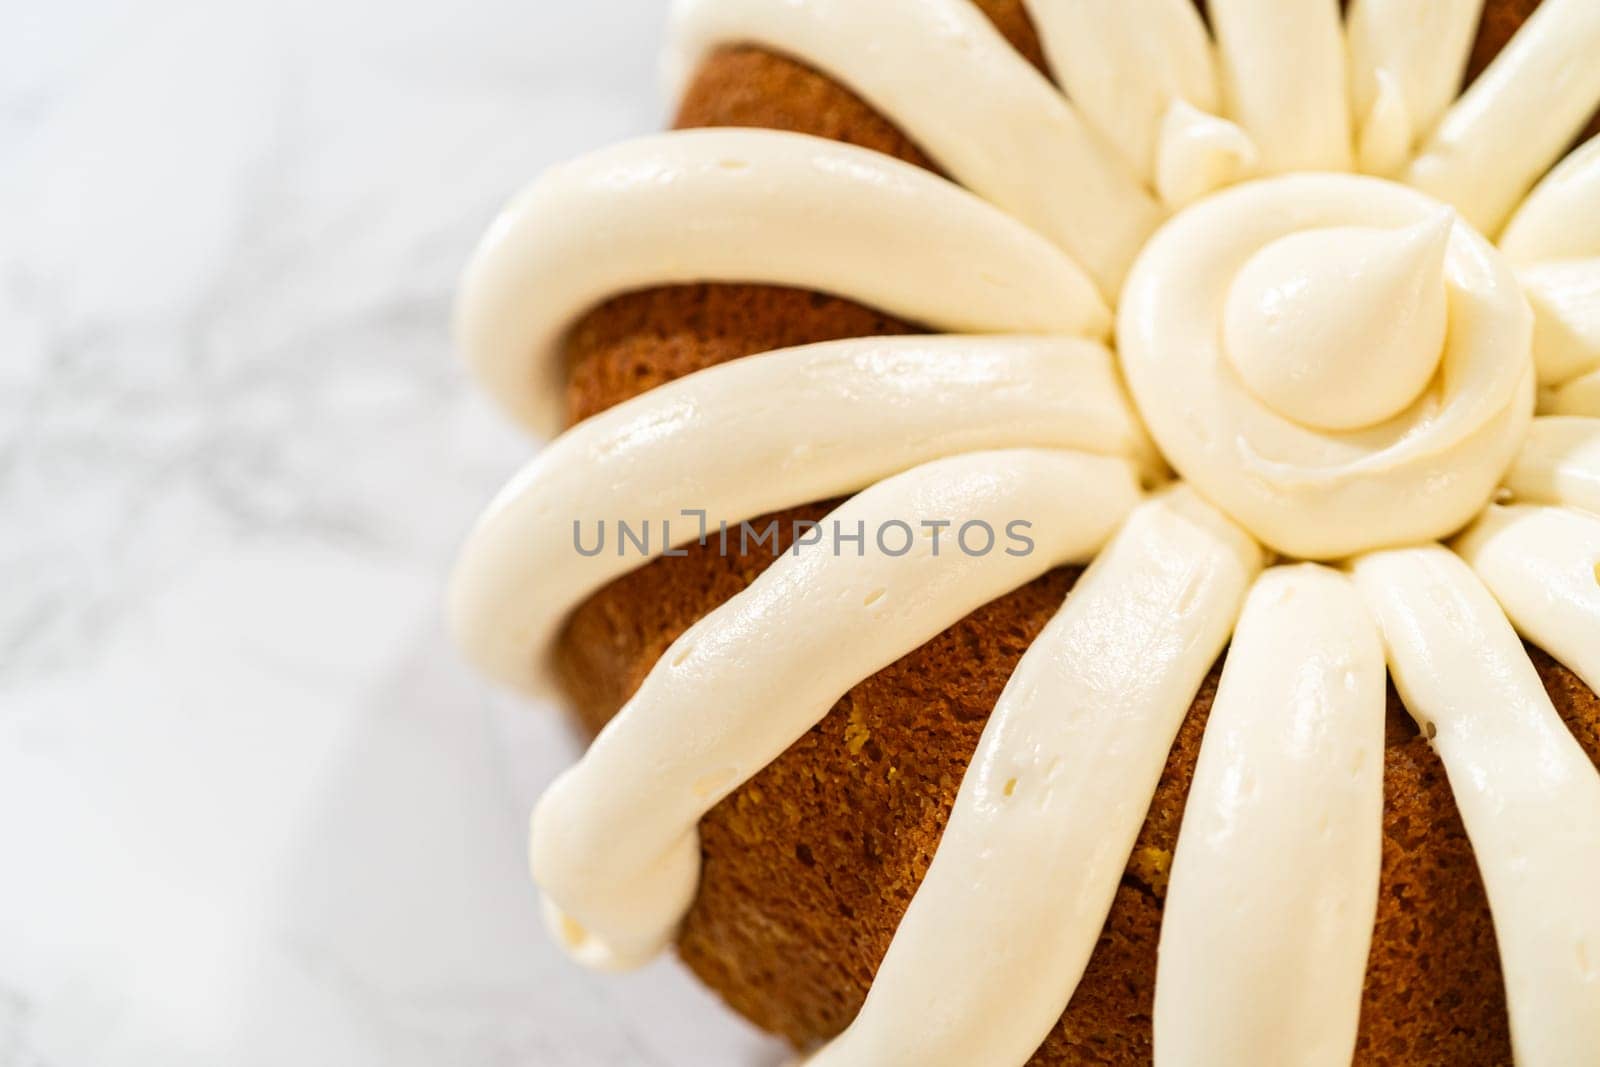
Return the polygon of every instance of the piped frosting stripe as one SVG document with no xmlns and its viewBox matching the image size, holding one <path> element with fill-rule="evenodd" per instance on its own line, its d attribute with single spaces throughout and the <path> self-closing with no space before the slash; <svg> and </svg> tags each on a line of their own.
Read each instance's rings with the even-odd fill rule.
<svg viewBox="0 0 1600 1067">
<path fill-rule="evenodd" d="M 1527 440 L 1505 480 L 1513 502 L 1566 506 L 1600 516 L 1600 418 L 1554 416 L 1535 418 Z"/>
<path fill-rule="evenodd" d="M 535 807 L 530 858 L 535 878 L 549 901 L 554 930 L 576 955 L 598 965 L 624 966 L 645 961 L 669 941 L 695 893 L 699 866 L 698 819 L 816 723 L 851 686 L 896 660 L 979 606 L 1063 562 L 1085 561 L 1104 544 L 1138 500 L 1138 484 L 1127 461 L 1063 451 L 1015 450 L 972 454 L 923 465 L 867 489 L 828 515 L 824 527 L 866 531 L 859 549 L 835 541 L 779 557 L 745 590 L 697 622 L 670 646 L 631 699 L 601 733 L 580 762 L 557 779 Z M 984 554 L 970 554 L 947 529 L 942 545 L 924 522 L 986 522 L 1003 537 L 1013 522 L 1028 521 L 1031 552 L 1005 541 Z M 898 532 L 887 543 L 878 534 L 898 522 L 915 532 L 907 547 Z"/>
<path fill-rule="evenodd" d="M 1141 506 L 1078 583 L 1062 609 L 1023 657 L 989 719 L 931 866 L 904 917 L 860 1014 L 844 1034 L 809 1061 L 807 1067 L 881 1067 L 889 1063 L 936 1067 L 1024 1063 L 1053 1026 L 1079 980 L 1100 932 L 1175 734 L 1205 674 L 1225 644 L 1239 605 L 1263 561 L 1255 542 L 1189 490 L 1180 488 Z"/>
<path fill-rule="evenodd" d="M 1154 1017 L 1155 1063 L 1190 1067 L 1349 1064 L 1354 1048 L 1379 885 L 1386 669 L 1378 630 L 1347 578 L 1326 568 L 1303 565 L 1268 570 L 1252 588 L 1230 646 L 1186 804 L 1163 913 Z"/>
<path fill-rule="evenodd" d="M 1351 101 L 1357 129 L 1360 168 L 1369 174 L 1391 175 L 1409 163 L 1415 143 L 1430 134 L 1457 94 L 1465 74 L 1484 0 L 1354 0 L 1348 10 L 1347 25 L 1351 64 Z"/>
<path fill-rule="evenodd" d="M 457 313 L 457 334 L 469 367 L 513 416 L 548 436 L 559 430 L 563 375 L 558 348 L 573 320 L 605 299 L 630 290 L 679 283 L 719 281 L 790 285 L 839 295 L 941 331 L 960 333 L 1050 333 L 1100 338 L 1109 329 L 1110 313 L 1088 276 L 1065 254 L 1009 216 L 944 179 L 876 152 L 796 133 L 712 129 L 674 132 L 620 144 L 550 170 L 510 204 L 484 238 L 466 272 Z"/>
<path fill-rule="evenodd" d="M 1547 387 L 1558 387 L 1576 378 L 1600 370 L 1600 255 L 1586 259 L 1548 261 L 1523 268 L 1517 273 L 1535 314 L 1534 355 L 1541 384 Z"/>
<path fill-rule="evenodd" d="M 1453 546 L 1491 590 L 1519 632 L 1565 664 L 1593 690 L 1600 693 L 1600 516 L 1556 507 L 1532 506 L 1492 506 Z M 1600 850 L 1600 840 L 1590 846 Z"/>
<path fill-rule="evenodd" d="M 608 581 L 671 549 L 770 511 L 853 492 L 918 464 L 964 452 L 1027 446 L 1074 449 L 1131 458 L 1150 479 L 1161 466 L 1124 393 L 1110 351 L 1099 343 L 1063 337 L 943 337 L 862 338 L 789 349 L 718 365 L 649 391 L 573 427 L 537 455 L 487 509 L 462 552 L 452 584 L 451 616 L 462 648 L 491 676 L 537 695 L 550 690 L 545 664 L 555 632 L 570 611 Z M 647 543 L 627 555 L 602 537 L 620 538 L 619 520 L 646 531 Z M 574 537 L 599 551 L 580 554 Z"/>
<path fill-rule="evenodd" d="M 1356 583 L 1381 626 L 1396 687 L 1443 761 L 1487 889 L 1505 978 L 1515 1057 L 1519 1064 L 1539 1067 L 1588 1063 L 1600 1047 L 1600 840 L 1600 775 L 1559 717 L 1521 643 L 1488 590 L 1459 557 L 1437 546 L 1372 553 L 1352 565 Z"/>
<path fill-rule="evenodd" d="M 1559 387 L 1544 391 L 1540 398 L 1540 414 L 1556 416 L 1572 416 L 1600 418 L 1600 369 L 1573 380 Z"/>
<path fill-rule="evenodd" d="M 1552 170 L 1536 187 L 1513 216 L 1499 242 L 1502 251 L 1520 266 L 1542 262 L 1600 257 L 1600 137 L 1592 138 Z"/>
<path fill-rule="evenodd" d="M 971 0 L 807 0 L 678 0 L 674 7 L 672 68 L 686 75 L 718 44 L 754 44 L 800 58 L 847 85 L 897 125 L 956 180 L 1055 242 L 1086 268 L 1108 296 L 1115 293 L 1138 247 L 1160 219 L 1159 210 L 1128 167 L 1102 146 L 1066 99 L 1003 38 Z"/>
<path fill-rule="evenodd" d="M 1542 0 L 1527 22 L 1447 114 L 1407 172 L 1406 179 L 1413 186 L 1457 207 L 1468 220 L 1491 237 L 1498 233 L 1521 198 L 1570 145 L 1600 104 L 1600 3 L 1591 0 Z"/>
<path fill-rule="evenodd" d="M 1216 115 L 1221 105 L 1212 47 L 1204 22 L 1192 0 L 1122 0 L 1116 4 L 1097 0 L 1024 0 L 1055 78 L 1097 133 L 1113 145 L 1146 183 L 1154 181 L 1163 117 L 1179 99 L 1200 111 Z"/>
<path fill-rule="evenodd" d="M 1262 171 L 1269 174 L 1301 170 L 1349 171 L 1352 161 L 1345 42 L 1338 0 L 1210 0 L 1209 12 L 1218 43 L 1226 114 L 1246 130 L 1259 150 Z"/>
</svg>

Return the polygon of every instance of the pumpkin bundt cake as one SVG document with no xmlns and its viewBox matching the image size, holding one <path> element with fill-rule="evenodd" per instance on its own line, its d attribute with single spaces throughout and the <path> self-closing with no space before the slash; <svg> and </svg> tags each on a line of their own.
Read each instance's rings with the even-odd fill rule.
<svg viewBox="0 0 1600 1067">
<path fill-rule="evenodd" d="M 468 363 L 513 416 L 554 438 L 491 505 L 461 556 L 451 606 L 464 649 L 492 676 L 534 694 L 563 693 L 596 740 L 550 788 L 532 818 L 532 864 L 554 935 L 583 963 L 625 968 L 669 946 L 736 1011 L 829 1067 L 1112 1064 L 1600 1065 L 1600 150 L 1600 2 L 1576 0 L 960 0 L 677 0 L 671 38 L 678 128 L 554 168 L 508 206 L 467 270 L 458 323 Z"/>
</svg>

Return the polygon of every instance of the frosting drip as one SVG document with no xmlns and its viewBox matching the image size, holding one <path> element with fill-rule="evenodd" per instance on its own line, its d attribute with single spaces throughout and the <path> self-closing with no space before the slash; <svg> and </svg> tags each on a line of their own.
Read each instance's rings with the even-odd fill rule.
<svg viewBox="0 0 1600 1067">
<path fill-rule="evenodd" d="M 1164 455 L 1180 474 L 1270 546 L 1301 559 L 1335 559 L 1376 547 L 1444 536 L 1462 528 L 1488 501 L 1526 432 L 1534 401 L 1530 311 L 1510 267 L 1489 244 L 1426 196 L 1371 178 L 1309 174 L 1253 183 L 1211 197 L 1182 213 L 1154 237 L 1131 273 L 1119 313 L 1119 351 L 1134 399 Z"/>
<path fill-rule="evenodd" d="M 1224 312 L 1224 349 L 1231 363 L 1258 398 L 1283 416 L 1321 430 L 1354 430 L 1394 417 L 1411 405 L 1434 374 L 1444 347 L 1447 319 L 1444 262 L 1455 215 L 1447 209 L 1405 230 L 1347 227 L 1311 230 L 1277 239 L 1248 261 L 1235 279 Z"/>
</svg>

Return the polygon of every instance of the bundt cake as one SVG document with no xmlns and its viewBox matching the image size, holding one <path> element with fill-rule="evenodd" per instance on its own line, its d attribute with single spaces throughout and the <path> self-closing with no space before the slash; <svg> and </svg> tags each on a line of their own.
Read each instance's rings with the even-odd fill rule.
<svg viewBox="0 0 1600 1067">
<path fill-rule="evenodd" d="M 679 128 L 556 167 L 509 204 L 467 269 L 457 323 L 468 364 L 514 418 L 555 437 L 487 509 L 457 565 L 451 611 L 465 652 L 489 674 L 528 693 L 564 695 L 596 740 L 534 812 L 531 859 L 553 933 L 581 962 L 628 967 L 669 946 L 736 1011 L 825 1065 L 1600 1064 L 1600 138 L 1600 1 L 1576 0 L 934 0 L 677 0 L 670 61 Z"/>
</svg>

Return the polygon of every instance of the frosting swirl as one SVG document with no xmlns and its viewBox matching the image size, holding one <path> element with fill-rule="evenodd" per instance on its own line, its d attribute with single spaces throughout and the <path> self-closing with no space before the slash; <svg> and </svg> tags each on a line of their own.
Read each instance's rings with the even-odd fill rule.
<svg viewBox="0 0 1600 1067">
<path fill-rule="evenodd" d="M 1253 392 L 1270 407 L 1304 425 L 1327 430 L 1355 430 L 1396 416 L 1414 401 L 1434 374 L 1446 336 L 1447 312 L 1443 266 L 1455 215 L 1447 209 L 1411 228 L 1336 227 L 1291 234 L 1268 245 L 1241 269 L 1227 299 L 1223 326 L 1225 355 Z"/>
<path fill-rule="evenodd" d="M 1157 234 L 1135 266 L 1120 309 L 1119 346 L 1128 383 L 1153 436 L 1178 472 L 1273 549 L 1309 559 L 1339 558 L 1369 549 L 1444 536 L 1464 526 L 1487 502 L 1527 429 L 1534 398 L 1530 311 L 1513 272 L 1490 244 L 1431 198 L 1383 181 L 1340 175 L 1301 175 L 1243 185 L 1190 208 Z"/>
</svg>

